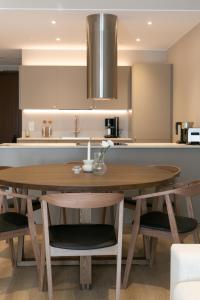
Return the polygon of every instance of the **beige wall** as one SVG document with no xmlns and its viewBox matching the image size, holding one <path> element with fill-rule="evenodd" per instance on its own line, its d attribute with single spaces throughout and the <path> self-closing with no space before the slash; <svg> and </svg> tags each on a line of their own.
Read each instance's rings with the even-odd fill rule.
<svg viewBox="0 0 200 300">
<path fill-rule="evenodd" d="M 173 64 L 173 128 L 176 121 L 194 121 L 196 124 L 196 126 L 200 126 L 200 24 L 188 33 L 173 46 L 169 49 L 168 54 L 168 62 Z"/>
<path fill-rule="evenodd" d="M 66 50 L 49 50 L 27 49 L 22 49 L 22 65 L 73 65 L 71 66 L 78 65 L 86 65 L 86 49 Z M 123 66 L 131 66 L 135 63 L 167 63 L 167 51 L 161 50 L 118 50 L 118 65 Z"/>
</svg>

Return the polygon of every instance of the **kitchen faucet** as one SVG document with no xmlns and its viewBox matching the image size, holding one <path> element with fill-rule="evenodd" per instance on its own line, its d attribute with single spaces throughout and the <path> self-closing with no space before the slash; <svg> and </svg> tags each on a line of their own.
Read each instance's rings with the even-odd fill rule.
<svg viewBox="0 0 200 300">
<path fill-rule="evenodd" d="M 75 115 L 74 118 L 74 129 L 73 134 L 74 132 L 74 137 L 78 137 L 78 135 L 80 132 L 79 122 L 79 118 L 78 115 Z"/>
</svg>

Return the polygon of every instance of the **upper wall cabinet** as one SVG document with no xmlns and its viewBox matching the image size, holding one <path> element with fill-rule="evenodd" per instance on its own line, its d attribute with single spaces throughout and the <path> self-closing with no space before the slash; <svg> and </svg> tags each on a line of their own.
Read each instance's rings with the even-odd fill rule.
<svg viewBox="0 0 200 300">
<path fill-rule="evenodd" d="M 90 109 L 94 108 L 101 109 L 127 109 L 130 107 L 131 99 L 131 67 L 118 67 L 118 100 L 103 101 L 103 100 L 98 101 L 88 100 L 87 97 L 87 83 L 86 75 L 87 69 L 83 66 L 22 66 L 20 69 L 20 109 L 51 109 L 55 108 L 64 109 Z"/>
<path fill-rule="evenodd" d="M 171 81 L 172 81 L 171 74 L 171 65 L 167 64 L 135 64 L 132 69 L 132 104 L 133 110 L 132 114 L 133 126 L 132 125 L 133 132 L 133 139 L 137 142 L 171 142 L 171 106 L 172 102 Z"/>
<path fill-rule="evenodd" d="M 55 67 L 51 66 L 24 66 L 20 67 L 19 78 L 19 98 L 20 108 L 23 109 L 27 108 L 34 109 L 40 109 L 57 108 L 57 104 L 56 100 L 57 96 L 56 90 L 57 82 L 57 77 Z"/>
<path fill-rule="evenodd" d="M 98 109 L 127 109 L 131 108 L 131 67 L 125 66 L 122 66 L 118 67 L 118 83 L 117 87 L 118 91 L 118 97 L 117 99 L 109 100 L 98 100 L 94 101 L 94 107 Z"/>
<path fill-rule="evenodd" d="M 87 96 L 86 73 L 86 67 L 82 66 L 62 66 L 57 68 L 57 100 L 58 104 L 57 104 L 60 109 L 91 109 L 93 104 L 93 100 L 87 100 Z"/>
</svg>

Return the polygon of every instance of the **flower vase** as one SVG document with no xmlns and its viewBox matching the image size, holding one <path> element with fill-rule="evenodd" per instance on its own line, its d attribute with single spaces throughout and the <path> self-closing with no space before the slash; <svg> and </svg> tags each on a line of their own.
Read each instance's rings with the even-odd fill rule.
<svg viewBox="0 0 200 300">
<path fill-rule="evenodd" d="M 107 169 L 107 167 L 104 161 L 104 155 L 100 152 L 96 153 L 94 153 L 94 158 L 93 169 L 93 173 L 96 175 L 104 175 L 106 173 Z"/>
</svg>

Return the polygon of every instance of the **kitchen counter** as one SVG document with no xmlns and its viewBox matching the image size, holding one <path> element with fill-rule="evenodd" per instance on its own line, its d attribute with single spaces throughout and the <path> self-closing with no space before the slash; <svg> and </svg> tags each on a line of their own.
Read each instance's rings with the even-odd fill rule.
<svg viewBox="0 0 200 300">
<path fill-rule="evenodd" d="M 196 179 L 200 179 L 199 163 L 200 159 L 200 145 L 190 145 L 171 143 L 127 143 L 124 145 L 117 145 L 109 149 L 105 155 L 105 163 L 143 164 L 176 165 L 181 168 L 181 175 L 179 180 L 186 181 Z M 78 145 L 75 143 L 53 143 L 36 143 L 0 144 L 0 166 L 21 166 L 54 163 L 64 163 L 72 161 L 81 161 L 87 157 L 87 145 Z M 99 151 L 101 145 L 92 144 L 91 149 L 91 157 L 94 157 L 94 153 Z M 200 203 L 195 198 L 194 203 L 195 210 L 198 214 L 199 222 L 200 220 Z"/>
<path fill-rule="evenodd" d="M 0 144 L 0 148 L 39 148 L 50 148 L 83 148 L 87 147 L 87 144 L 83 144 L 87 142 L 87 140 L 82 140 L 78 142 L 80 143 L 73 143 L 67 142 L 58 143 L 57 141 L 45 143 L 43 142 L 35 142 L 31 143 L 26 141 L 25 143 L 19 142 L 21 143 L 6 143 Z M 200 145 L 191 145 L 172 143 L 125 143 L 119 142 L 122 144 L 116 145 L 112 148 L 117 149 L 125 148 L 124 149 L 130 148 L 137 149 L 159 149 L 157 148 L 164 149 L 200 149 Z M 99 144 L 93 143 L 93 140 L 91 140 L 91 147 L 94 148 L 100 148 L 100 144 L 101 140 L 100 139 Z"/>
<path fill-rule="evenodd" d="M 89 140 L 93 143 L 99 143 L 103 140 L 109 139 L 107 138 L 101 137 L 91 137 L 93 138 L 87 137 L 51 137 L 47 138 L 41 137 L 31 137 L 29 138 L 19 138 L 17 139 L 17 143 L 59 143 L 79 143 L 88 142 Z M 109 138 L 111 140 L 114 142 L 125 143 L 132 142 L 132 139 L 130 138 L 125 137 L 121 137 L 119 138 Z"/>
</svg>

